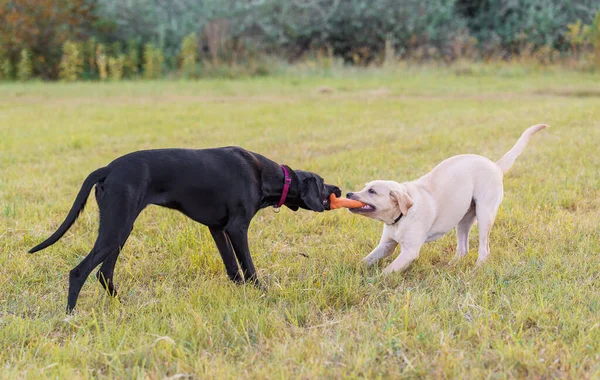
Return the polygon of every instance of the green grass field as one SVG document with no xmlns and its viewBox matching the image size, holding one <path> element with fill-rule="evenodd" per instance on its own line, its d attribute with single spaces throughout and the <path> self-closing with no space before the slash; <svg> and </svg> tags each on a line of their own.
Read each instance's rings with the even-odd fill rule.
<svg viewBox="0 0 600 380">
<path fill-rule="evenodd" d="M 328 76 L 300 75 L 230 81 L 49 84 L 1 84 L 0 95 L 0 378 L 327 378 L 464 378 L 565 377 L 575 379 L 600 378 L 600 75 L 506 72 L 456 77 L 451 71 L 393 71 L 343 72 Z M 151 206 L 141 214 L 117 264 L 115 281 L 123 299 L 121 304 L 105 295 L 93 274 L 84 286 L 75 314 L 65 319 L 67 274 L 90 250 L 97 232 L 97 208 L 94 197 L 70 231 L 55 246 L 30 256 L 26 251 L 50 235 L 66 215 L 83 180 L 93 170 L 130 151 L 149 148 L 239 145 L 296 168 L 315 171 L 345 191 L 361 189 L 364 183 L 374 179 L 413 180 L 447 157 L 472 152 L 498 160 L 528 126 L 542 122 L 552 127 L 537 134 L 505 178 L 505 196 L 491 234 L 491 256 L 483 268 L 476 268 L 477 227 L 471 233 L 469 255 L 455 266 L 448 266 L 456 245 L 454 232 L 424 246 L 418 259 L 407 272 L 386 277 L 380 274 L 388 259 L 377 268 L 364 268 L 360 260 L 377 245 L 383 225 L 343 210 L 321 213 L 261 210 L 251 225 L 250 243 L 254 261 L 268 292 L 230 283 L 208 229 L 171 210 Z"/>
</svg>

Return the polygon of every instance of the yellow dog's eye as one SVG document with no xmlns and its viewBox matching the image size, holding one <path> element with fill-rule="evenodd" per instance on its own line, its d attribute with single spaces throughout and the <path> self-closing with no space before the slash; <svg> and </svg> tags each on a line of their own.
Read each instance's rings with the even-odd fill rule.
<svg viewBox="0 0 600 380">
<path fill-rule="evenodd" d="M 371 187 L 368 191 L 370 194 L 377 194 Z"/>
</svg>

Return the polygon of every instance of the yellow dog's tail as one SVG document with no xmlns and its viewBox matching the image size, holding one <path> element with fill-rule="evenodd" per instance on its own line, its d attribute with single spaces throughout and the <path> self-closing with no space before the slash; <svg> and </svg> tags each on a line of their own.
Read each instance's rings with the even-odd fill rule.
<svg viewBox="0 0 600 380">
<path fill-rule="evenodd" d="M 501 159 L 497 161 L 497 164 L 503 171 L 505 174 L 511 168 L 514 163 L 516 159 L 523 151 L 530 139 L 532 135 L 541 130 L 549 126 L 545 124 L 538 124 L 527 128 L 510 151 L 508 151 Z"/>
</svg>

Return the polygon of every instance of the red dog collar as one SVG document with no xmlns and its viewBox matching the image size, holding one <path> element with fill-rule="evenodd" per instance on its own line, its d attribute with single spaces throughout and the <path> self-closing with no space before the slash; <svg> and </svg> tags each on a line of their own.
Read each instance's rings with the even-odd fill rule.
<svg viewBox="0 0 600 380">
<path fill-rule="evenodd" d="M 284 182 L 284 186 L 283 188 L 281 197 L 278 204 L 274 207 L 278 208 L 281 207 L 284 203 L 286 199 L 290 186 L 291 182 L 291 178 L 288 171 L 286 167 L 282 165 L 283 166 L 281 166 L 284 172 L 284 178 L 285 176 Z"/>
</svg>

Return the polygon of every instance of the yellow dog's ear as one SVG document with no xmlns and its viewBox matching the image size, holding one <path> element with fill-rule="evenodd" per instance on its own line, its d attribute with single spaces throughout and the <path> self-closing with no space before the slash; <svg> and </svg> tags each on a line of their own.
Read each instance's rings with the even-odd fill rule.
<svg viewBox="0 0 600 380">
<path fill-rule="evenodd" d="M 392 200 L 398 207 L 403 215 L 407 214 L 409 209 L 413 206 L 413 202 L 409 195 L 405 192 L 400 190 L 393 190 L 389 193 Z"/>
</svg>

